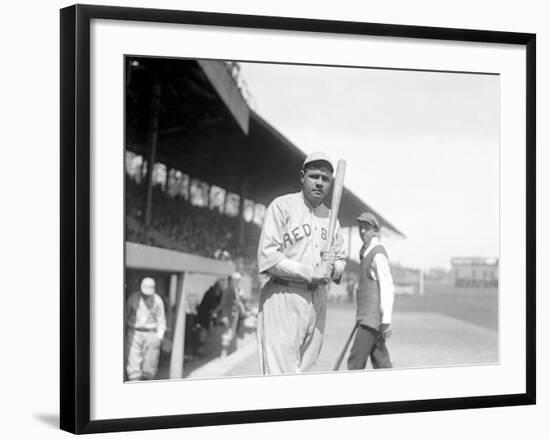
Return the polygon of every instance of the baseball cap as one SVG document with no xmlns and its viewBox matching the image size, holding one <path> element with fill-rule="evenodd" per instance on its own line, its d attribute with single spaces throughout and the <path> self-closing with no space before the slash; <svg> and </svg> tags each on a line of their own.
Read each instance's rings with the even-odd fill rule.
<svg viewBox="0 0 550 439">
<path fill-rule="evenodd" d="M 330 167 L 332 172 L 334 172 L 334 168 L 331 159 L 325 153 L 318 151 L 317 151 L 310 153 L 305 159 L 302 166 L 303 170 L 307 164 L 310 163 L 318 161 L 322 161 L 327 162 Z"/>
<path fill-rule="evenodd" d="M 369 212 L 365 212 L 355 219 L 359 222 L 365 222 L 374 225 L 377 229 L 381 228 L 378 220 L 375 215 Z"/>
<path fill-rule="evenodd" d="M 241 280 L 242 276 L 239 272 L 235 272 L 231 275 L 231 279 L 234 280 Z"/>
<path fill-rule="evenodd" d="M 141 282 L 140 288 L 142 293 L 145 295 L 152 295 L 155 291 L 155 282 L 153 278 L 149 277 L 145 277 Z"/>
</svg>

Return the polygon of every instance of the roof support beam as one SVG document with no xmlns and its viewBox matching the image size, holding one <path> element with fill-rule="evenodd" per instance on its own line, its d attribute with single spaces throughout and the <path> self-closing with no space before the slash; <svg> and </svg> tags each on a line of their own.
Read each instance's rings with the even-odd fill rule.
<svg viewBox="0 0 550 439">
<path fill-rule="evenodd" d="M 156 153 L 159 128 L 159 122 L 160 104 L 162 87 L 160 83 L 156 83 L 153 87 L 153 95 L 151 101 L 151 113 L 149 125 L 149 155 L 147 169 L 147 188 L 145 204 L 145 242 L 147 242 L 147 236 L 151 218 L 152 194 L 153 181 L 152 183 L 154 165 L 156 160 Z"/>
<path fill-rule="evenodd" d="M 198 60 L 198 63 L 216 91 L 231 113 L 244 133 L 248 135 L 249 123 L 249 108 L 233 78 L 225 66 L 225 63 L 221 61 L 214 61 Z"/>
</svg>

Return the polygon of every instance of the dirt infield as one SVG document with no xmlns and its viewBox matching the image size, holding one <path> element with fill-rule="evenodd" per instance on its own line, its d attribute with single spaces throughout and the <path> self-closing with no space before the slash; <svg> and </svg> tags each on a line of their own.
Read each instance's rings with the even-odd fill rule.
<svg viewBox="0 0 550 439">
<path fill-rule="evenodd" d="M 395 368 L 399 368 L 486 364 L 498 362 L 498 340 L 496 312 L 489 318 L 482 318 L 495 300 L 487 297 L 482 300 L 467 299 L 462 301 L 458 297 L 448 296 L 447 298 L 425 296 L 396 298 L 396 310 L 393 317 L 393 337 L 386 342 Z M 318 371 L 331 370 L 353 326 L 354 305 L 348 304 L 333 304 L 329 309 L 324 347 L 317 365 Z M 346 369 L 345 360 L 340 369 Z"/>
<path fill-rule="evenodd" d="M 393 319 L 393 336 L 387 343 L 391 358 L 395 368 L 408 368 L 492 364 L 498 362 L 498 292 L 494 290 L 457 289 L 450 287 L 443 290 L 427 289 L 424 296 L 396 296 Z M 348 302 L 329 303 L 324 343 L 315 371 L 332 371 L 336 361 L 354 325 L 355 304 Z M 236 353 L 226 358 L 215 360 L 190 373 L 189 378 L 201 378 L 221 376 L 246 376 L 259 374 L 255 337 L 249 337 Z M 346 370 L 346 356 L 340 370 Z"/>
</svg>

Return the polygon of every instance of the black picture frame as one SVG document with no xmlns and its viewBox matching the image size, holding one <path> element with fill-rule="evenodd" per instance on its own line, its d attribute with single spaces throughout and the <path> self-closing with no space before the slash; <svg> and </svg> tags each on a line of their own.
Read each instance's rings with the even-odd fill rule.
<svg viewBox="0 0 550 439">
<path fill-rule="evenodd" d="M 61 236 L 60 347 L 60 428 L 76 434 L 120 431 L 311 419 L 315 418 L 361 416 L 367 415 L 536 404 L 536 396 L 536 194 L 536 148 L 536 34 L 352 22 L 167 10 L 81 5 L 75 5 L 60 10 L 60 77 L 61 101 L 60 119 L 61 211 L 60 232 Z M 489 396 L 389 402 L 214 413 L 188 414 L 121 419 L 90 420 L 90 213 L 90 22 L 94 19 L 118 20 L 299 31 L 396 37 L 520 45 L 526 48 L 526 175 L 526 293 L 526 358 L 525 393 Z"/>
</svg>

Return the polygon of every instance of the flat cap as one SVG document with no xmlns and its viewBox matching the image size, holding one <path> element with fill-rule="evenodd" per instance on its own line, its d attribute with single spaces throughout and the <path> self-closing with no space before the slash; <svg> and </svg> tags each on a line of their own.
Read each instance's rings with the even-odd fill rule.
<svg viewBox="0 0 550 439">
<path fill-rule="evenodd" d="M 365 212 L 355 219 L 359 222 L 363 222 L 368 223 L 373 225 L 378 229 L 380 228 L 380 224 L 378 220 L 375 215 L 369 212 Z"/>
</svg>

